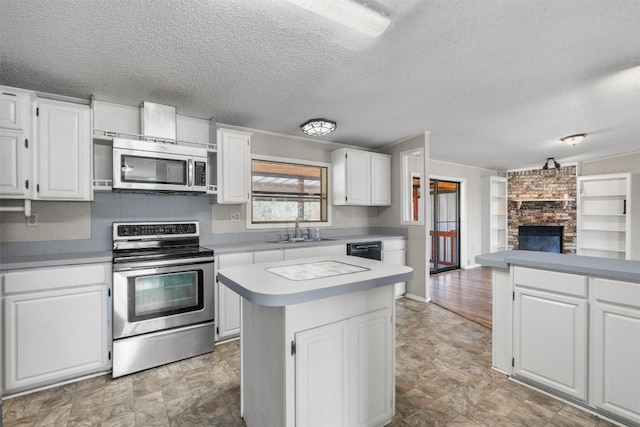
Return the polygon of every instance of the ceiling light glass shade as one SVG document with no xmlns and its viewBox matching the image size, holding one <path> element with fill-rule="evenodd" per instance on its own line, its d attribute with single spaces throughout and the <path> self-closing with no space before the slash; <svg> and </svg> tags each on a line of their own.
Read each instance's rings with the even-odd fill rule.
<svg viewBox="0 0 640 427">
<path fill-rule="evenodd" d="M 306 9 L 312 12 L 345 26 L 349 27 L 371 37 L 377 37 L 385 31 L 390 22 L 389 18 L 380 14 L 373 10 L 368 8 L 357 2 L 349 0 L 288 0 L 289 2 Z"/>
<path fill-rule="evenodd" d="M 312 136 L 323 136 L 328 134 L 334 131 L 337 126 L 335 122 L 324 119 L 319 118 L 317 119 L 312 119 L 306 122 L 301 125 L 301 130 L 306 134 Z"/>
<path fill-rule="evenodd" d="M 585 138 L 586 134 L 574 134 L 576 135 L 572 135 L 561 138 L 561 141 L 566 143 L 570 145 L 575 145 L 580 142 Z"/>
</svg>

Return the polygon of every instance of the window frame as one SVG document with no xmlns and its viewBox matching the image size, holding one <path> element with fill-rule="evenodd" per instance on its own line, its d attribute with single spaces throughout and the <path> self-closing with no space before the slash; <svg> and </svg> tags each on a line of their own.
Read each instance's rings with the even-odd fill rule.
<svg viewBox="0 0 640 427">
<path fill-rule="evenodd" d="M 310 166 L 323 167 L 327 168 L 327 221 L 322 222 L 312 221 L 300 221 L 299 225 L 304 228 L 308 227 L 327 227 L 332 225 L 331 180 L 332 173 L 331 168 L 331 163 L 307 160 L 252 154 L 250 161 L 256 160 L 295 164 L 305 166 Z M 246 229 L 271 229 L 278 230 L 291 228 L 295 226 L 295 222 L 271 223 L 263 223 L 253 224 L 252 219 L 253 193 L 253 186 L 251 182 L 250 196 L 249 201 L 246 205 Z"/>
</svg>

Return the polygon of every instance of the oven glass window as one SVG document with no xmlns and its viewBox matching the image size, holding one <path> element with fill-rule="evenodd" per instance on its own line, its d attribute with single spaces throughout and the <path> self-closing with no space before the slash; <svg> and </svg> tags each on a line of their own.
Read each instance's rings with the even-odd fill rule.
<svg viewBox="0 0 640 427">
<path fill-rule="evenodd" d="M 188 166 L 186 160 L 180 160 L 155 158 L 127 155 L 121 155 L 121 182 L 133 182 L 155 184 L 164 184 L 187 185 L 187 170 Z"/>
<path fill-rule="evenodd" d="M 183 272 L 136 277 L 131 279 L 130 290 L 132 303 L 129 308 L 130 319 L 136 321 L 203 309 L 202 282 L 202 271 Z"/>
</svg>

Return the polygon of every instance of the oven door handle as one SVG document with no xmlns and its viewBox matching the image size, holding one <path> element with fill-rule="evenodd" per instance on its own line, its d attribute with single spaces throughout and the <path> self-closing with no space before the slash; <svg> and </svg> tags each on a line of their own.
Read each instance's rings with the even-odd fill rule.
<svg viewBox="0 0 640 427">
<path fill-rule="evenodd" d="M 166 267 L 193 266 L 203 264 L 209 264 L 214 262 L 214 257 L 202 257 L 200 258 L 186 258 L 170 260 L 163 260 L 162 262 L 154 261 L 146 261 L 121 263 L 114 262 L 113 267 L 113 272 L 151 269 L 161 270 Z"/>
</svg>

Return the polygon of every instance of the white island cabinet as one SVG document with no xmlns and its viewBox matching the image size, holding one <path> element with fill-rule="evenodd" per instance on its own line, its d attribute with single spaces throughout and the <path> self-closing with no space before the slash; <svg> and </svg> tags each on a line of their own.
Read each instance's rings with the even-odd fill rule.
<svg viewBox="0 0 640 427">
<path fill-rule="evenodd" d="M 587 401 L 587 323 L 588 319 L 587 300 L 587 281 L 584 276 L 520 267 L 515 267 L 513 277 L 515 288 L 514 325 L 514 345 L 513 349 L 514 363 L 513 375 L 518 378 L 525 378 L 558 391 L 566 395 L 581 401 Z"/>
<path fill-rule="evenodd" d="M 111 263 L 98 263 L 79 265 L 13 270 L 3 273 L 4 343 L 4 394 L 11 394 L 48 385 L 94 373 L 108 371 L 111 366 L 111 337 L 109 321 L 111 317 Z"/>
<path fill-rule="evenodd" d="M 315 425 L 382 426 L 390 422 L 394 412 L 394 283 L 411 278 L 412 268 L 344 255 L 336 255 L 292 260 L 248 266 L 224 268 L 219 271 L 219 280 L 242 296 L 241 373 L 241 412 L 247 426 L 302 426 Z"/>
<path fill-rule="evenodd" d="M 595 292 L 594 317 L 595 339 L 595 405 L 603 411 L 632 421 L 640 426 L 640 285 L 624 281 L 599 279 L 594 280 Z"/>
<path fill-rule="evenodd" d="M 493 368 L 511 375 L 517 380 L 615 421 L 621 425 L 640 426 L 640 261 L 519 250 L 477 255 L 476 262 L 493 268 Z"/>
</svg>

